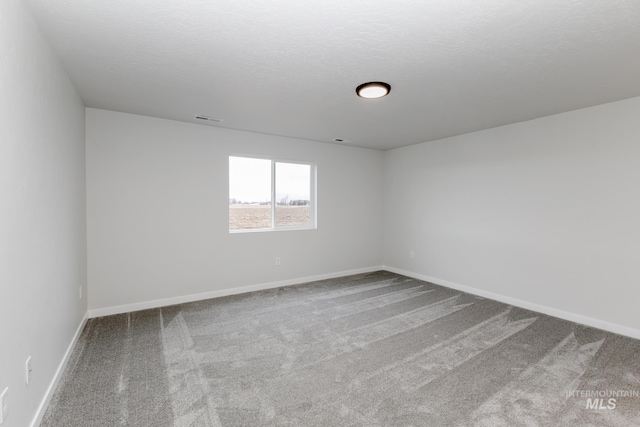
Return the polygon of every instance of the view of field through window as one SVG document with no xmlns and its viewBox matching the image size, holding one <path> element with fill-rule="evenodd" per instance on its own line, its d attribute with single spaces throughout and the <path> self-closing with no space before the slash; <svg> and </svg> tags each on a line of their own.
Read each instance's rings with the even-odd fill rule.
<svg viewBox="0 0 640 427">
<path fill-rule="evenodd" d="M 266 229 L 288 227 L 307 227 L 311 225 L 311 178 L 312 166 L 308 164 L 291 163 L 260 159 L 230 156 L 229 161 L 229 230 L 243 230 Z"/>
</svg>

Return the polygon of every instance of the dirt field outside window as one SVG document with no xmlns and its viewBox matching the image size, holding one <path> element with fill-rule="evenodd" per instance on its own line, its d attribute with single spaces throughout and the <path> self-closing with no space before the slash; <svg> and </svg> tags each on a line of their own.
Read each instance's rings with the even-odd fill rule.
<svg viewBox="0 0 640 427">
<path fill-rule="evenodd" d="M 270 228 L 271 222 L 271 205 L 256 205 L 234 204 L 229 206 L 229 230 L 266 229 Z M 276 206 L 276 227 L 310 226 L 310 206 Z"/>
</svg>

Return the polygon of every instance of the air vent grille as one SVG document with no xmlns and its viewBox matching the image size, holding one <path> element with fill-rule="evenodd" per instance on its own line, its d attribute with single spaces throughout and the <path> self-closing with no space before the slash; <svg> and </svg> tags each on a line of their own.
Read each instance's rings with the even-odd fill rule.
<svg viewBox="0 0 640 427">
<path fill-rule="evenodd" d="M 216 123 L 220 123 L 224 120 L 222 119 L 214 118 L 202 115 L 196 115 L 194 118 L 198 120 L 211 122 Z"/>
</svg>

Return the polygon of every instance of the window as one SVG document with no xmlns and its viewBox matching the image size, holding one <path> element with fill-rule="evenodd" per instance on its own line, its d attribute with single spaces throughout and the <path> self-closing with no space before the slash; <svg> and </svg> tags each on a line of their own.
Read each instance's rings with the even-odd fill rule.
<svg viewBox="0 0 640 427">
<path fill-rule="evenodd" d="M 315 228 L 315 164 L 290 162 L 266 159 L 229 156 L 229 231 L 289 229 L 302 229 Z"/>
</svg>

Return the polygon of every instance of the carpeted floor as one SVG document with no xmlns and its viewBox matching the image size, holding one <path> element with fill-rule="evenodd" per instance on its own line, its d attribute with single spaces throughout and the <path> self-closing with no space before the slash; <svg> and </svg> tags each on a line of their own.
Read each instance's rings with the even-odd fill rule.
<svg viewBox="0 0 640 427">
<path fill-rule="evenodd" d="M 640 426 L 640 341 L 615 335 L 387 272 L 378 272 L 89 320 L 42 422 L 42 426 L 83 426 L 325 426 Z"/>
</svg>

